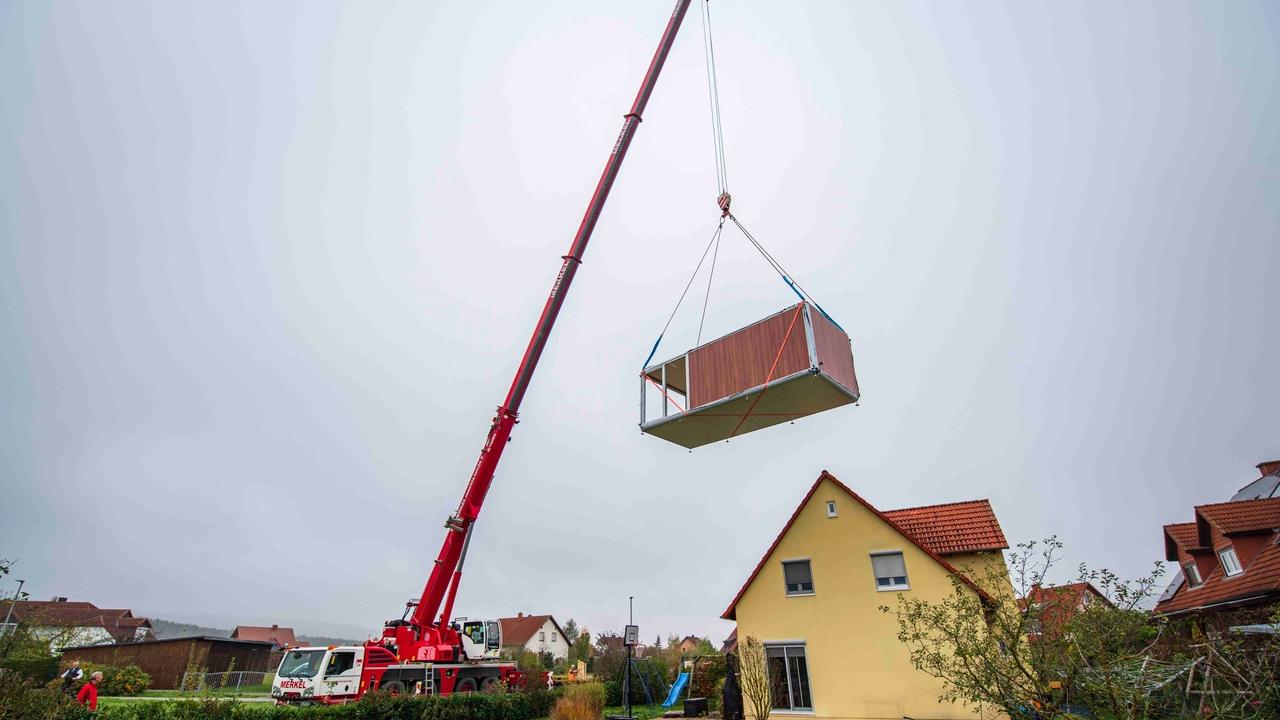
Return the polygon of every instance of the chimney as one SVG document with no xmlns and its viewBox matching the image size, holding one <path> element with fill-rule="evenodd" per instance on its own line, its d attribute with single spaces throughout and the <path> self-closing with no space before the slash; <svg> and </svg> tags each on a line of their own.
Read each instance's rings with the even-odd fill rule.
<svg viewBox="0 0 1280 720">
<path fill-rule="evenodd" d="M 523 618 L 524 616 L 523 612 L 518 612 L 517 614 L 517 618 Z"/>
<path fill-rule="evenodd" d="M 1263 477 L 1280 472 L 1280 460 L 1272 460 L 1268 461 L 1263 461 L 1256 466 L 1260 472 L 1260 476 Z"/>
<path fill-rule="evenodd" d="M 278 626 L 277 624 L 273 624 L 271 627 L 271 629 L 273 632 L 278 630 Z"/>
<path fill-rule="evenodd" d="M 68 598 L 64 596 L 55 596 L 52 598 L 52 602 L 64 603 L 68 601 Z"/>
</svg>

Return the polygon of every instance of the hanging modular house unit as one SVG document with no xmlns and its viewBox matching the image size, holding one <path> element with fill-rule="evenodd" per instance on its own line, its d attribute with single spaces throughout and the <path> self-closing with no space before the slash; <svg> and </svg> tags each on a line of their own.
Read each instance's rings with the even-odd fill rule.
<svg viewBox="0 0 1280 720">
<path fill-rule="evenodd" d="M 725 336 L 702 345 L 668 361 L 645 367 L 641 377 L 641 431 L 688 448 L 699 447 L 858 401 L 859 395 L 849 338 L 842 329 L 811 303 L 803 302 Z M 656 388 L 661 412 L 651 419 L 648 414 L 649 387 Z"/>
</svg>

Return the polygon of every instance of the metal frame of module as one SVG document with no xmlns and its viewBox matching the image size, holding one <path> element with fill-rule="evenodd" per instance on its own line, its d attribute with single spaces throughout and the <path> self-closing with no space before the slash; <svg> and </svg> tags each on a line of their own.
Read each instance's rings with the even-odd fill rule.
<svg viewBox="0 0 1280 720">
<path fill-rule="evenodd" d="M 644 369 L 640 378 L 640 429 L 689 448 L 732 437 L 857 401 L 859 394 L 847 337 L 837 325 L 808 302 L 794 305 L 757 322 Z M 738 358 L 736 351 L 741 350 L 743 362 L 758 380 L 743 381 L 722 397 L 710 399 L 698 396 L 707 389 L 693 387 L 700 373 L 692 370 L 696 355 L 715 345 L 726 346 L 731 363 Z M 779 345 L 762 349 L 754 345 L 749 333 L 771 330 L 773 344 L 784 326 L 786 330 Z M 661 415 L 651 421 L 648 416 L 648 385 L 655 386 L 661 397 Z M 676 428 L 671 424 L 702 417 L 696 431 Z M 784 317 L 798 313 L 803 320 L 803 333 Z M 725 370 L 741 374 L 743 367 Z M 795 346 L 802 337 L 804 350 Z"/>
</svg>

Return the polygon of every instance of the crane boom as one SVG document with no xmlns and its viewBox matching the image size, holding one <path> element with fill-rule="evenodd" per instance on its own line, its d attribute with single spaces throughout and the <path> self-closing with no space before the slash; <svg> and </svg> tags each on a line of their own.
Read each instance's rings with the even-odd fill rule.
<svg viewBox="0 0 1280 720">
<path fill-rule="evenodd" d="M 557 275 L 504 402 L 498 407 L 479 457 L 457 510 L 445 523 L 446 536 L 420 598 L 408 623 L 389 623 L 383 637 L 398 648 L 397 654 L 404 660 L 437 660 L 451 652 L 457 641 L 447 623 L 458 588 L 470 535 L 493 479 L 495 471 L 518 417 L 518 411 L 555 322 L 609 194 L 691 1 L 677 0 L 641 85 L 611 152 L 567 254 Z M 438 610 L 440 619 L 433 622 Z"/>
</svg>

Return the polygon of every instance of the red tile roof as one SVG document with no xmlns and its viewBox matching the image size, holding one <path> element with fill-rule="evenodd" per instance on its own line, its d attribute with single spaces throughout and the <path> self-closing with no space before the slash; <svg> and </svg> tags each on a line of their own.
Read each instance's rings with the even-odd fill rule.
<svg viewBox="0 0 1280 720">
<path fill-rule="evenodd" d="M 1265 498 L 1260 499 L 1203 505 L 1195 508 L 1196 513 L 1213 525 L 1224 534 L 1270 530 L 1280 528 L 1280 498 Z"/>
<path fill-rule="evenodd" d="M 938 555 L 1001 550 L 1010 547 L 987 499 L 885 511 L 883 515 Z"/>
<path fill-rule="evenodd" d="M 1166 560 L 1171 561 L 1179 561 L 1178 552 L 1179 547 L 1184 553 L 1200 547 L 1196 522 L 1190 522 L 1165 525 L 1163 528 L 1165 536 Z"/>
<path fill-rule="evenodd" d="M 133 617 L 129 609 L 103 609 L 85 601 L 20 601 L 14 604 L 12 620 L 26 625 L 49 627 L 102 627 L 118 642 L 135 639 L 138 627 L 152 628 L 148 619 Z"/>
<path fill-rule="evenodd" d="M 567 637 L 559 625 L 551 615 L 522 615 L 512 618 L 499 618 L 503 646 L 525 646 L 541 628 L 547 620 L 551 621 L 566 643 L 568 642 Z"/>
<path fill-rule="evenodd" d="M 991 600 L 990 596 L 970 579 L 945 560 L 940 553 L 934 550 L 929 541 L 915 536 L 888 516 L 889 513 L 881 512 L 824 469 L 797 507 L 781 531 L 766 551 L 721 617 L 728 620 L 736 619 L 735 610 L 737 604 L 794 523 L 802 510 L 825 480 L 829 480 L 852 498 L 896 530 L 912 543 L 985 599 Z M 932 525 L 920 518 L 928 512 L 923 512 L 911 519 L 918 521 L 918 527 L 932 527 L 938 534 L 933 542 L 945 543 L 952 540 L 952 535 L 948 533 L 945 524 Z M 995 527 L 988 537 L 998 536 L 1002 542 L 1004 537 L 992 511 L 990 521 Z M 983 500 L 966 503 L 955 503 L 950 505 L 974 505 L 982 502 L 990 512 L 989 502 Z M 930 511 L 930 507 L 904 509 L 896 512 Z M 949 505 L 932 506 L 932 508 L 943 508 Z M 944 510 L 939 515 L 947 515 Z M 998 547 L 1007 547 L 1007 543 Z"/>
<path fill-rule="evenodd" d="M 1204 505 L 1195 508 L 1196 522 L 1164 526 L 1167 559 L 1177 560 L 1176 548 L 1169 548 L 1170 539 L 1184 551 L 1218 549 L 1229 543 L 1235 550 L 1243 572 L 1228 578 L 1217 558 L 1211 559 L 1207 574 L 1203 563 L 1200 568 L 1204 583 L 1192 588 L 1185 581 L 1167 600 L 1157 603 L 1155 611 L 1162 614 L 1186 612 L 1229 603 L 1244 603 L 1259 599 L 1280 596 L 1280 547 L 1275 543 L 1280 536 L 1280 498 L 1265 498 Z M 1262 540 L 1255 537 L 1258 532 L 1272 535 L 1269 539 Z"/>
<path fill-rule="evenodd" d="M 1082 601 L 1083 594 L 1087 591 L 1108 605 L 1113 605 L 1109 599 L 1088 582 L 1078 582 L 1055 586 L 1046 586 L 1034 585 L 1029 595 L 1029 600 L 1034 603 L 1053 603 L 1073 607 L 1078 607 Z"/>
<path fill-rule="evenodd" d="M 269 627 L 263 626 L 238 626 L 232 631 L 231 638 L 235 639 L 264 642 L 270 642 L 278 646 L 286 648 L 298 645 L 293 628 L 274 625 Z"/>
<path fill-rule="evenodd" d="M 1169 600 L 1156 604 L 1155 611 L 1160 614 L 1168 614 L 1200 609 L 1211 606 L 1280 596 L 1280 547 L 1269 541 L 1253 558 L 1239 558 L 1245 572 L 1232 577 L 1226 577 L 1220 563 L 1216 563 L 1202 585 L 1191 589 L 1185 582 Z"/>
</svg>

